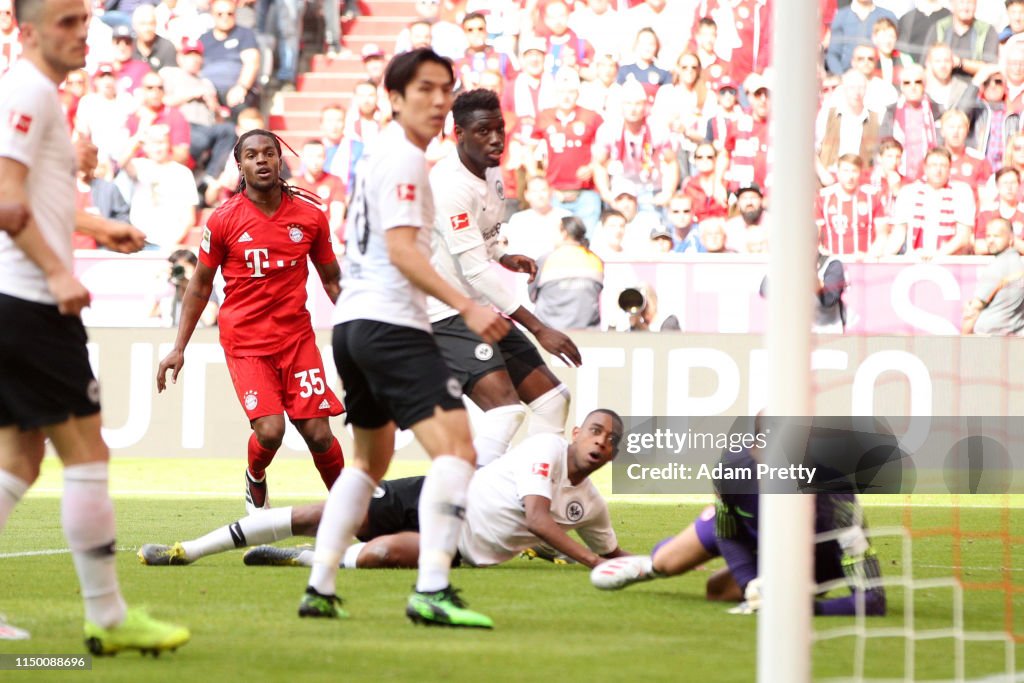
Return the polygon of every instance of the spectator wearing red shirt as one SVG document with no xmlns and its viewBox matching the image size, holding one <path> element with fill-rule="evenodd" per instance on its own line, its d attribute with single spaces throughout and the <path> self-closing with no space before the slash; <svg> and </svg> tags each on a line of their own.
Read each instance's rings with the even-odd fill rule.
<svg viewBox="0 0 1024 683">
<path fill-rule="evenodd" d="M 990 164 L 981 153 L 965 146 L 969 128 L 968 116 L 960 110 L 951 109 L 940 118 L 940 130 L 945 148 L 951 152 L 951 179 L 965 182 L 972 188 L 976 200 L 978 195 L 978 188 L 985 184 L 992 172 Z"/>
<path fill-rule="evenodd" d="M 326 215 L 311 202 L 295 194 L 279 179 L 282 165 L 279 140 L 271 132 L 257 129 L 239 139 L 234 155 L 241 168 L 241 190 L 210 216 L 200 245 L 199 264 L 188 285 L 174 349 L 160 362 L 157 378 L 158 392 L 166 388 L 166 372 L 171 369 L 174 382 L 184 362 L 184 351 L 212 290 L 214 275 L 219 267 L 226 282 L 219 320 L 220 340 L 236 393 L 253 430 L 248 442 L 248 465 L 245 476 L 246 507 L 250 512 L 270 508 L 265 472 L 283 442 L 286 414 L 304 439 L 325 485 L 329 490 L 345 465 L 341 449 L 329 426 L 328 417 L 341 414 L 344 409 L 328 385 L 306 305 L 307 262 L 311 260 L 332 302 L 338 298 L 340 270 L 332 248 Z"/>
<path fill-rule="evenodd" d="M 118 90 L 122 92 L 134 93 L 141 85 L 143 77 L 153 70 L 148 62 L 133 58 L 134 42 L 134 34 L 128 26 L 117 26 L 112 30 L 113 60 L 117 80 Z"/>
<path fill-rule="evenodd" d="M 344 182 L 336 176 L 328 174 L 325 170 L 326 155 L 324 143 L 318 139 L 310 139 L 304 143 L 301 153 L 301 173 L 291 180 L 292 184 L 307 191 L 320 200 L 320 208 L 327 214 L 331 233 L 336 236 L 338 244 L 344 244 L 343 223 L 346 207 L 346 187 Z"/>
<path fill-rule="evenodd" d="M 830 254 L 843 255 L 862 255 L 870 253 L 880 256 L 886 240 L 878 240 L 879 232 L 876 225 L 887 220 L 878 195 L 871 187 L 860 182 L 864 167 L 863 159 L 855 154 L 845 154 L 838 159 L 835 183 L 821 189 L 816 200 L 815 211 L 820 243 Z M 888 234 L 883 228 L 882 234 Z"/>
<path fill-rule="evenodd" d="M 164 125 L 168 127 L 172 159 L 176 162 L 191 168 L 194 164 L 189 153 L 191 138 L 190 128 L 187 121 L 177 108 L 166 106 L 164 102 L 164 90 L 163 79 L 156 72 L 150 72 L 141 80 L 142 94 L 139 108 L 128 117 L 126 124 L 129 135 L 129 148 L 124 156 L 131 157 L 142 157 L 141 147 L 143 134 L 147 128 L 153 125 Z"/>
<path fill-rule="evenodd" d="M 753 73 L 746 79 L 745 89 L 751 102 L 751 113 L 738 118 L 724 147 L 729 156 L 728 186 L 731 190 L 754 183 L 763 188 L 770 187 L 768 162 L 770 95 L 767 80 L 759 74 Z"/>
<path fill-rule="evenodd" d="M 533 130 L 533 138 L 539 141 L 540 153 L 546 160 L 544 171 L 553 193 L 552 205 L 573 213 L 584 222 L 589 238 L 599 221 L 601 210 L 601 197 L 594 188 L 591 148 L 603 119 L 597 114 L 579 106 L 580 77 L 570 68 L 564 68 L 556 75 L 555 84 L 557 107 L 540 112 Z"/>
<path fill-rule="evenodd" d="M 995 184 L 997 192 L 997 199 L 995 204 L 978 213 L 974 231 L 974 254 L 988 254 L 988 246 L 985 239 L 986 229 L 990 221 L 996 218 L 1006 219 L 1012 227 L 1018 252 L 1024 248 L 1024 214 L 1020 202 L 1020 174 L 1015 168 L 1005 167 L 995 173 Z"/>
<path fill-rule="evenodd" d="M 709 17 L 703 17 L 698 21 L 693 43 L 695 53 L 699 58 L 702 69 L 702 78 L 711 91 L 716 91 L 721 83 L 731 80 L 731 65 L 727 62 L 720 59 L 714 50 L 717 40 L 718 28 L 714 20 Z"/>
<path fill-rule="evenodd" d="M 705 142 L 698 145 L 694 153 L 693 173 L 682 182 L 681 193 L 691 200 L 694 221 L 700 222 L 710 217 L 726 217 L 728 213 L 728 192 L 721 178 L 717 164 L 718 152 L 713 144 Z"/>
<path fill-rule="evenodd" d="M 939 255 L 970 253 L 976 215 L 972 189 L 964 183 L 950 180 L 951 156 L 948 150 L 941 146 L 929 151 L 925 161 L 923 179 L 903 187 L 898 196 L 891 223 L 892 227 L 885 253 L 896 254 L 903 250 L 927 258 Z"/>
<path fill-rule="evenodd" d="M 718 28 L 716 51 L 720 58 L 731 65 L 732 78 L 741 83 L 752 72 L 762 72 L 771 65 L 771 25 L 773 0 L 700 0 L 693 20 L 695 27 L 701 17 L 712 17 Z"/>
</svg>

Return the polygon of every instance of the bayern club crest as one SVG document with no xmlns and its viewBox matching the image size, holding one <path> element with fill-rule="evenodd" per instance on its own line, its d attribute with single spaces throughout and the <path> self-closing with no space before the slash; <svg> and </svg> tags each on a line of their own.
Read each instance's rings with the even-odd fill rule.
<svg viewBox="0 0 1024 683">
<path fill-rule="evenodd" d="M 293 242 L 297 243 L 302 241 L 303 237 L 303 232 L 301 226 L 294 224 L 290 224 L 288 227 L 288 231 L 289 237 Z"/>
</svg>

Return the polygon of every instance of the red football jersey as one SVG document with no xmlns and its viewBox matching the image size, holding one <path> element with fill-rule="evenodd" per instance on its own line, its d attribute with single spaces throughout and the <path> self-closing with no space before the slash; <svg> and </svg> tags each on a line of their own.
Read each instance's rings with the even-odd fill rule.
<svg viewBox="0 0 1024 683">
<path fill-rule="evenodd" d="M 209 217 L 200 247 L 199 258 L 207 267 L 221 268 L 226 285 L 219 316 L 220 340 L 226 353 L 236 356 L 260 356 L 273 354 L 303 334 L 312 334 L 311 317 L 306 307 L 308 270 L 307 255 L 316 264 L 328 263 L 336 258 L 331 245 L 329 226 L 324 212 L 306 200 L 290 198 L 285 194 L 277 211 L 269 218 L 259 211 L 242 192 L 231 198 Z"/>
<path fill-rule="evenodd" d="M 561 117 L 556 109 L 546 109 L 538 115 L 532 134 L 533 138 L 546 140 L 548 148 L 548 158 L 547 177 L 552 188 L 558 190 L 569 190 L 590 189 L 594 187 L 592 180 L 582 181 L 575 177 L 578 169 L 589 164 L 592 158 L 591 148 L 603 119 L 599 114 L 577 106 L 568 117 Z"/>
<path fill-rule="evenodd" d="M 870 191 L 866 185 L 858 188 L 853 196 L 847 196 L 840 190 L 838 183 L 824 188 L 819 193 L 816 203 L 816 220 L 820 233 L 820 244 L 833 254 L 840 255 L 865 254 L 876 237 L 876 221 L 885 220 L 885 215 L 878 194 Z"/>
</svg>

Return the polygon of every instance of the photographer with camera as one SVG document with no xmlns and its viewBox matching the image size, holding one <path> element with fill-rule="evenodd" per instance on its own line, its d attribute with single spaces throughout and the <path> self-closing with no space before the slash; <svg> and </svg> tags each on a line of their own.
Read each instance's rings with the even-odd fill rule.
<svg viewBox="0 0 1024 683">
<path fill-rule="evenodd" d="M 661 317 L 658 313 L 658 299 L 654 288 L 645 282 L 634 287 L 627 287 L 620 292 L 617 299 L 618 306 L 625 315 L 621 316 L 615 327 L 616 331 L 642 332 L 679 331 L 681 327 L 678 317 L 673 314 Z"/>
<path fill-rule="evenodd" d="M 168 327 L 178 326 L 184 294 L 198 262 L 197 256 L 190 249 L 178 249 L 168 256 L 168 269 L 159 278 L 167 280 L 157 294 L 150 316 L 161 319 L 161 326 Z M 219 306 L 214 293 L 200 317 L 199 326 L 210 327 L 217 325 Z"/>
</svg>

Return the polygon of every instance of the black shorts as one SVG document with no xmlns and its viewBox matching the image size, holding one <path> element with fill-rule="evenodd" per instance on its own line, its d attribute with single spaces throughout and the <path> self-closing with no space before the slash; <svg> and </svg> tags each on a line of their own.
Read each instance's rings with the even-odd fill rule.
<svg viewBox="0 0 1024 683">
<path fill-rule="evenodd" d="M 405 532 L 419 532 L 418 509 L 420 494 L 425 477 L 418 476 L 391 480 L 382 480 L 375 490 L 369 504 L 366 529 L 360 529 L 359 540 L 365 542 L 377 537 Z"/>
<path fill-rule="evenodd" d="M 465 393 L 471 393 L 476 383 L 484 376 L 496 370 L 507 369 L 514 386 L 518 386 L 532 371 L 545 365 L 535 346 L 518 327 L 512 324 L 509 333 L 495 345 L 490 345 L 469 329 L 460 315 L 456 315 L 433 323 L 432 327 L 437 344 L 446 363 L 461 384 Z"/>
<path fill-rule="evenodd" d="M 42 304 L 0 294 L 0 426 L 16 425 L 23 430 L 31 430 L 64 422 L 73 416 L 82 418 L 100 412 L 99 387 L 91 368 L 86 347 L 87 335 L 80 317 L 61 315 L 55 305 Z"/>
<path fill-rule="evenodd" d="M 433 415 L 436 407 L 446 410 L 464 409 L 461 386 L 444 362 L 431 334 L 422 330 L 375 321 L 360 319 L 336 325 L 333 332 L 333 350 L 336 367 L 344 387 L 347 424 L 366 429 L 380 428 L 393 419 L 401 429 L 405 429 Z"/>
</svg>

